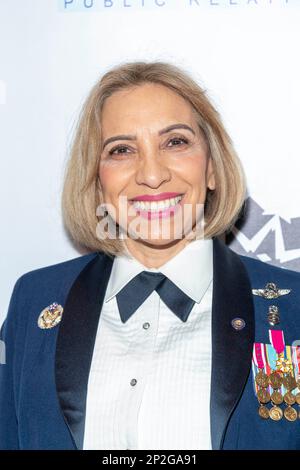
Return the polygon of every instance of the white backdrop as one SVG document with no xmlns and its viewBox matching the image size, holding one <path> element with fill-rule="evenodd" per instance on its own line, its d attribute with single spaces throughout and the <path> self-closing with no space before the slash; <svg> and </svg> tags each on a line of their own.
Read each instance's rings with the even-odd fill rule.
<svg viewBox="0 0 300 470">
<path fill-rule="evenodd" d="M 81 255 L 70 243 L 63 229 L 60 210 L 62 177 L 73 127 L 81 105 L 91 86 L 111 66 L 127 60 L 166 60 L 188 69 L 197 81 L 208 90 L 208 94 L 221 113 L 247 173 L 251 217 L 233 243 L 232 248 L 272 263 L 300 270 L 300 205 L 299 186 L 300 162 L 299 139 L 300 79 L 299 53 L 300 39 L 300 0 L 148 0 L 0 0 L 0 175 L 1 217 L 0 324 L 6 314 L 11 291 L 17 277 L 30 270 L 69 259 Z"/>
</svg>

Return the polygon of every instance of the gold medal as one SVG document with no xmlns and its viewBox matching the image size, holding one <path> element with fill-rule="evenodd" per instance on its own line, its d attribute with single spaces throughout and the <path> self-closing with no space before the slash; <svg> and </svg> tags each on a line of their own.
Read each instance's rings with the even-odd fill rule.
<svg viewBox="0 0 300 470">
<path fill-rule="evenodd" d="M 283 402 L 283 398 L 281 392 L 277 390 L 276 390 L 272 393 L 271 398 L 271 400 L 273 404 L 278 405 L 279 405 Z"/>
<path fill-rule="evenodd" d="M 296 420 L 298 415 L 296 410 L 291 406 L 288 406 L 284 411 L 284 415 L 287 420 L 290 421 L 294 421 Z"/>
<path fill-rule="evenodd" d="M 257 397 L 260 403 L 266 404 L 267 403 L 270 401 L 270 393 L 264 388 L 262 389 L 260 389 L 257 393 Z"/>
<path fill-rule="evenodd" d="M 282 378 L 279 374 L 279 373 L 275 371 L 270 374 L 269 379 L 270 384 L 273 389 L 279 389 L 282 384 Z"/>
<path fill-rule="evenodd" d="M 258 408 L 258 413 L 260 417 L 264 419 L 268 419 L 270 416 L 269 411 L 267 407 L 263 405 L 260 405 L 259 410 Z"/>
<path fill-rule="evenodd" d="M 281 408 L 277 406 L 275 406 L 271 408 L 269 412 L 270 416 L 271 419 L 275 421 L 279 421 L 283 417 L 283 413 Z"/>
<path fill-rule="evenodd" d="M 264 388 L 268 387 L 269 383 L 269 378 L 263 371 L 263 369 L 260 369 L 259 373 L 256 375 L 255 380 L 258 386 L 259 384 L 259 386 Z"/>
<path fill-rule="evenodd" d="M 290 391 L 294 390 L 297 386 L 297 384 L 295 379 L 291 374 L 284 376 L 282 380 L 284 387 L 289 391 Z"/>
<path fill-rule="evenodd" d="M 284 357 L 283 353 L 282 353 L 278 355 L 278 358 L 276 362 L 276 367 L 279 372 L 286 373 L 291 373 L 293 370 L 293 366 L 292 362 Z"/>
<path fill-rule="evenodd" d="M 295 397 L 291 391 L 288 391 L 284 396 L 283 398 L 285 403 L 288 405 L 293 405 L 296 401 Z"/>
</svg>

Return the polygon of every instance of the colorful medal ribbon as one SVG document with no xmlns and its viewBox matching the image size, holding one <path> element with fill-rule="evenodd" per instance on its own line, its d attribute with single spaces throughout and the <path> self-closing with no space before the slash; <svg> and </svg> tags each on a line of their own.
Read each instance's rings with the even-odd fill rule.
<svg viewBox="0 0 300 470">
<path fill-rule="evenodd" d="M 268 376 L 264 371 L 265 364 L 266 362 L 265 345 L 261 343 L 254 343 L 253 354 L 253 365 L 255 377 L 254 384 L 256 396 L 258 400 L 259 404 L 258 413 L 261 418 L 265 419 L 269 419 L 269 410 L 266 405 L 270 401 L 269 384 L 269 380 Z"/>
<path fill-rule="evenodd" d="M 268 373 L 271 373 L 276 370 L 276 363 L 278 358 L 278 354 L 277 353 L 272 345 L 273 344 L 266 344 L 266 359 L 270 369 L 270 372 Z"/>
<path fill-rule="evenodd" d="M 296 392 L 296 397 L 295 395 L 296 402 L 300 409 L 300 346 L 292 346 L 293 351 L 293 355 L 295 368 L 295 377 L 297 381 L 297 386 L 298 390 Z M 300 410 L 298 414 L 299 420 L 300 418 Z"/>
<path fill-rule="evenodd" d="M 295 369 L 295 376 L 299 381 L 300 377 L 300 346 L 292 346 L 292 351 L 293 361 Z"/>
<path fill-rule="evenodd" d="M 298 371 L 300 372 L 300 346 L 296 346 L 295 349 L 296 347 L 296 355 L 298 367 Z"/>
<path fill-rule="evenodd" d="M 275 350 L 279 357 L 280 356 L 284 353 L 285 346 L 284 335 L 284 334 L 282 330 L 269 330 L 269 335 L 270 341 Z"/>
<path fill-rule="evenodd" d="M 291 347 L 289 346 L 285 347 L 284 335 L 282 330 L 269 330 L 269 336 L 273 347 L 276 351 L 278 358 L 276 362 L 276 368 L 280 373 L 285 374 L 289 374 L 293 375 L 293 366 L 291 358 Z M 287 357 L 285 357 L 285 348 Z"/>
<path fill-rule="evenodd" d="M 253 360 L 256 366 L 260 369 L 264 369 L 266 361 L 265 353 L 264 349 L 264 345 L 261 343 L 254 343 L 253 356 Z"/>
</svg>

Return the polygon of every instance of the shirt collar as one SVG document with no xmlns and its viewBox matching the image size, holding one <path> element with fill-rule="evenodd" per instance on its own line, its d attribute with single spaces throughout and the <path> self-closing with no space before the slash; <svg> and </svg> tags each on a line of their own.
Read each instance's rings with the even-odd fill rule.
<svg viewBox="0 0 300 470">
<path fill-rule="evenodd" d="M 213 247 L 212 238 L 206 239 L 194 240 L 188 243 L 181 251 L 159 268 L 150 268 L 146 267 L 130 254 L 127 248 L 124 254 L 115 257 L 109 282 L 107 288 L 105 298 L 106 303 L 117 294 L 130 280 L 143 271 L 160 272 L 167 276 L 175 285 L 196 302 L 199 303 L 204 295 L 212 280 L 213 274 Z"/>
</svg>

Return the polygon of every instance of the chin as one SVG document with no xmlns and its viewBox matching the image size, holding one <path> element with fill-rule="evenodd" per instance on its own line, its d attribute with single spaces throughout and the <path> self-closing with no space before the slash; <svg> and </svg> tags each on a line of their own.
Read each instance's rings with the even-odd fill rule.
<svg viewBox="0 0 300 470">
<path fill-rule="evenodd" d="M 182 239 L 176 238 L 163 239 L 159 238 L 138 238 L 137 241 L 150 247 L 152 246 L 156 248 L 163 247 L 161 248 L 166 248 L 173 245 L 176 245 Z"/>
</svg>

